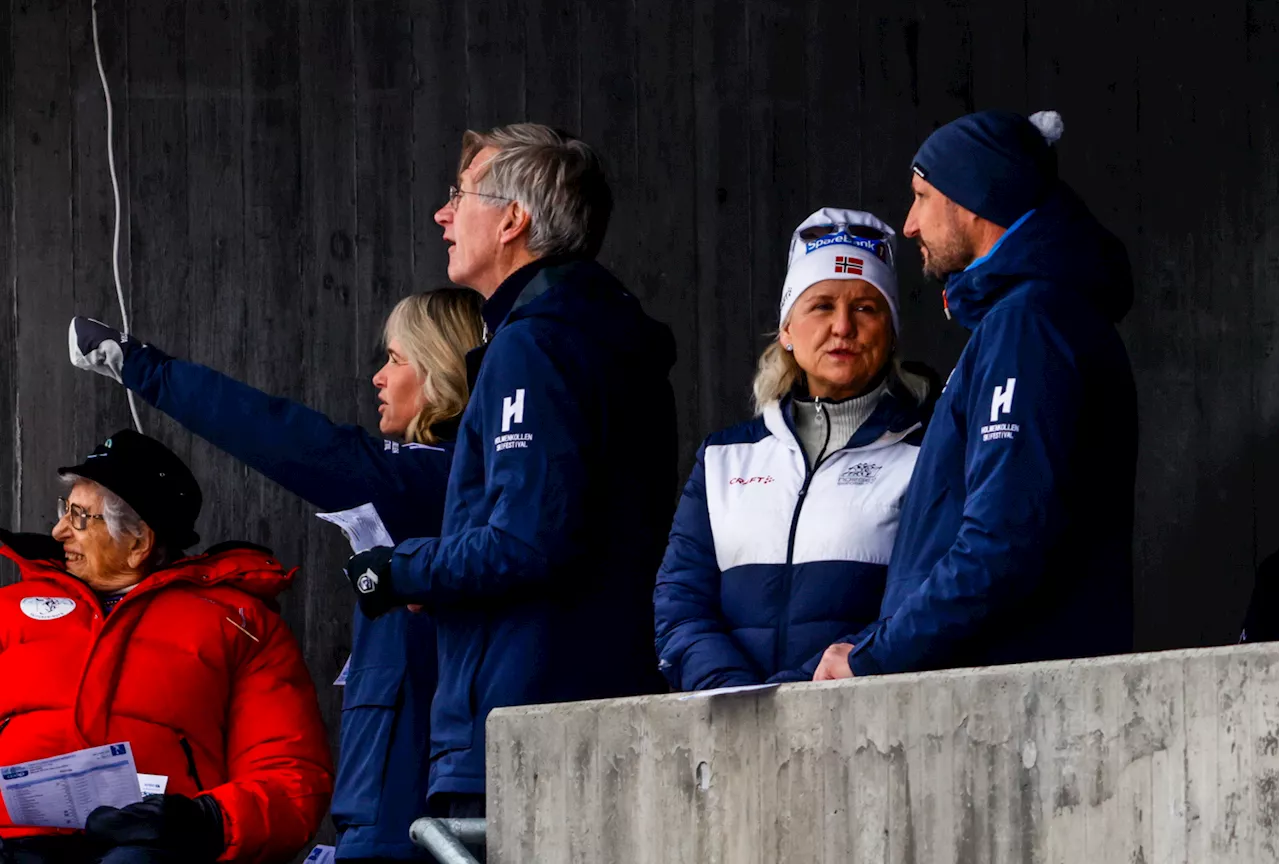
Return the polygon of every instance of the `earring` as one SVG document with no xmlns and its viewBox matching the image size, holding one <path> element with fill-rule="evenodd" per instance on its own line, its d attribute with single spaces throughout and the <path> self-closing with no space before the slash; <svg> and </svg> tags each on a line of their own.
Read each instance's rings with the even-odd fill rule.
<svg viewBox="0 0 1280 864">
<path fill-rule="evenodd" d="M 786 351 L 789 352 L 793 352 L 793 345 L 789 343 L 784 346 Z"/>
</svg>

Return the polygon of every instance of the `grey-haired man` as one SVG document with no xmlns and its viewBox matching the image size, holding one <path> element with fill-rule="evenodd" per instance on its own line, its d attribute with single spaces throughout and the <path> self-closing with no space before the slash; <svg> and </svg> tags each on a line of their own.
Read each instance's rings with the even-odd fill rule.
<svg viewBox="0 0 1280 864">
<path fill-rule="evenodd" d="M 423 604 L 439 623 L 440 680 L 432 715 L 431 807 L 443 815 L 479 815 L 483 812 L 485 716 L 495 707 L 640 694 L 662 688 L 653 646 L 652 592 L 674 506 L 676 474 L 674 397 L 667 377 L 675 356 L 670 330 L 645 315 L 636 299 L 595 259 L 605 235 L 613 202 L 599 159 L 585 143 L 542 125 L 518 124 L 464 136 L 458 183 L 436 217 L 450 246 L 449 278 L 484 294 L 487 343 L 468 357 L 474 394 L 462 421 L 448 489 L 443 537 L 413 540 L 355 557 L 348 568 L 366 614 L 375 615 L 396 604 Z"/>
</svg>

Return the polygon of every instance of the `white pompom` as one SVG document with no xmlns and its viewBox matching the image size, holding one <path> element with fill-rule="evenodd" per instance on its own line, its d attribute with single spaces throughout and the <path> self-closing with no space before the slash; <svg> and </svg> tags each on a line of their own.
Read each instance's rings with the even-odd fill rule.
<svg viewBox="0 0 1280 864">
<path fill-rule="evenodd" d="M 1031 115 L 1029 119 L 1049 145 L 1055 144 L 1061 137 L 1064 131 L 1064 123 L 1060 113 L 1050 110 L 1037 112 Z"/>
</svg>

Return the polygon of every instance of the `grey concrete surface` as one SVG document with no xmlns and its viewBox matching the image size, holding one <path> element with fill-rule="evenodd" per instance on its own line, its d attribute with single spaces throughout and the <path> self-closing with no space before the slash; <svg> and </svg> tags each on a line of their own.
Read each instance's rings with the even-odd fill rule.
<svg viewBox="0 0 1280 864">
<path fill-rule="evenodd" d="M 521 862 L 725 862 L 890 862 L 894 864 L 1173 864 L 1277 861 L 1278 644 L 1268 644 L 786 686 L 765 692 L 686 699 L 674 695 L 498 710 L 488 720 L 489 862 Z"/>
</svg>

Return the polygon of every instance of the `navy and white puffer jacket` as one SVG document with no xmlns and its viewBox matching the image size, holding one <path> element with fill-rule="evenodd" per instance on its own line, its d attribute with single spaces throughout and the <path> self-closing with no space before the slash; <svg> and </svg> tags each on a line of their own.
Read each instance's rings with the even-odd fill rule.
<svg viewBox="0 0 1280 864">
<path fill-rule="evenodd" d="M 850 641 L 877 619 L 902 501 L 915 464 L 927 411 L 896 379 L 864 424 L 842 448 L 825 456 L 812 470 L 793 427 L 791 397 L 767 406 L 762 416 L 714 434 L 704 441 L 679 504 L 655 590 L 656 642 L 660 667 L 674 688 L 688 690 L 811 679 L 824 650 L 836 641 Z"/>
</svg>

